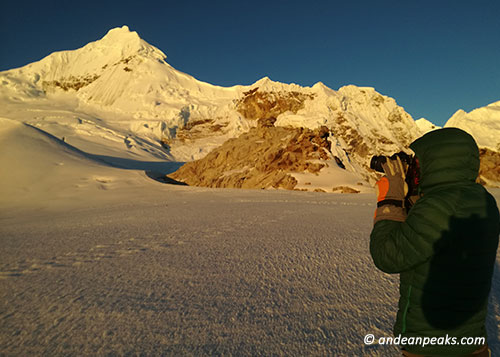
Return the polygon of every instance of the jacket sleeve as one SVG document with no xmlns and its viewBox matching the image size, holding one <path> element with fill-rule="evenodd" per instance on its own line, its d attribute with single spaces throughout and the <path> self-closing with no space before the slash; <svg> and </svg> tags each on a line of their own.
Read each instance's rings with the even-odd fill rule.
<svg viewBox="0 0 500 357">
<path fill-rule="evenodd" d="M 387 273 L 400 273 L 411 269 L 425 262 L 444 246 L 449 245 L 449 237 L 445 234 L 449 229 L 449 222 L 456 208 L 457 197 L 442 197 L 436 198 L 424 196 L 413 206 L 404 222 L 385 220 L 375 223 L 370 236 L 370 252 L 375 265 L 381 270 Z"/>
</svg>

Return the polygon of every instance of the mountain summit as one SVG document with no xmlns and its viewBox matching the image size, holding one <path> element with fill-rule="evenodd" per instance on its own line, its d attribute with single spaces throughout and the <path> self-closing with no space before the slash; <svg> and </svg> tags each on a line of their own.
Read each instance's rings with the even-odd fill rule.
<svg viewBox="0 0 500 357">
<path fill-rule="evenodd" d="M 39 61 L 20 68 L 0 72 L 0 115 L 27 123 L 56 136 L 64 138 L 80 149 L 90 153 L 114 157 L 150 160 L 190 161 L 200 159 L 230 139 L 238 137 L 257 127 L 259 120 L 274 118 L 273 126 L 314 130 L 324 126 L 328 131 L 329 160 L 341 162 L 340 167 L 356 177 L 356 181 L 373 181 L 376 176 L 368 167 L 371 156 L 375 154 L 390 154 L 407 149 L 409 143 L 420 136 L 421 132 L 410 115 L 391 98 L 378 93 L 374 88 L 349 85 L 334 91 L 320 82 L 311 87 L 277 82 L 265 77 L 248 86 L 222 87 L 203 82 L 170 66 L 163 52 L 145 41 L 135 32 L 125 26 L 109 30 L 103 38 L 76 50 L 56 52 Z M 324 176 L 325 169 L 310 174 Z M 289 143 L 288 147 L 296 147 L 295 143 Z M 278 133 L 287 131 L 273 130 Z"/>
</svg>

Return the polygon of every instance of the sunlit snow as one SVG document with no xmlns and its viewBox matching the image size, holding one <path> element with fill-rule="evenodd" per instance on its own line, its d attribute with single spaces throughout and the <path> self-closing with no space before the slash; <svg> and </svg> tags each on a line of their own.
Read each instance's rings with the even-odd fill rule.
<svg viewBox="0 0 500 357">
<path fill-rule="evenodd" d="M 376 270 L 369 253 L 369 239 L 376 199 L 371 189 L 355 195 L 273 190 L 206 189 L 161 183 L 154 179 L 177 169 L 183 161 L 203 157 L 209 150 L 247 130 L 251 124 L 234 110 L 234 100 L 254 86 L 272 91 L 299 90 L 316 95 L 301 111 L 284 113 L 277 118 L 278 125 L 307 126 L 330 125 L 341 112 L 364 139 L 378 134 L 398 142 L 397 132 L 417 136 L 421 133 L 409 115 L 391 98 L 378 94 L 374 89 L 346 86 L 335 92 L 319 82 L 311 88 L 275 82 L 266 77 L 250 86 L 220 87 L 204 83 L 169 66 L 165 55 L 125 27 L 111 30 L 104 38 L 74 51 L 56 52 L 41 61 L 0 74 L 0 355 L 269 355 L 398 356 L 397 346 L 366 346 L 362 340 L 367 333 L 380 337 L 391 337 L 398 301 L 398 278 Z M 226 133 L 219 137 L 207 136 L 194 143 L 178 143 L 165 151 L 159 140 L 196 116 L 230 122 Z M 493 355 L 500 354 L 500 256 L 495 267 L 487 325 Z M 311 182 L 318 187 L 331 187 L 328 178 L 352 184 L 349 177 L 332 168 L 332 174 L 310 178 L 295 174 L 301 183 Z M 343 142 L 333 140 L 333 154 L 345 155 Z M 378 146 L 389 151 L 400 150 L 396 143 Z M 385 121 L 389 115 L 397 117 L 397 125 Z M 499 201 L 500 190 L 490 189 Z"/>
</svg>

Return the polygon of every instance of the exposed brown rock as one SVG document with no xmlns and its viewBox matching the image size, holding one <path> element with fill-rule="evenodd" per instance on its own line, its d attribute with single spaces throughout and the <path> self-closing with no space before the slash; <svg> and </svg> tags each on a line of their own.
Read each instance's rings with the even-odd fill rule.
<svg viewBox="0 0 500 357">
<path fill-rule="evenodd" d="M 273 127 L 274 118 L 260 119 L 258 126 L 236 138 L 227 141 L 202 159 L 187 163 L 175 172 L 169 175 L 170 178 L 195 186 L 214 187 L 251 188 L 278 188 L 293 189 L 298 182 L 289 173 L 306 171 L 317 174 L 325 164 L 320 161 L 331 158 L 330 143 L 327 139 L 329 134 L 328 129 L 324 127 L 313 130 L 303 128 Z"/>
<path fill-rule="evenodd" d="M 171 140 L 169 138 L 163 137 L 160 139 L 160 143 L 162 147 L 168 150 L 169 148 L 170 150 Z"/>
<path fill-rule="evenodd" d="M 183 128 L 185 130 L 190 130 L 194 128 L 195 126 L 199 126 L 205 124 L 209 124 L 213 123 L 213 119 L 202 119 L 200 120 L 196 120 L 188 122 Z"/>
<path fill-rule="evenodd" d="M 486 148 L 480 148 L 480 160 L 479 181 L 483 184 L 490 186 L 500 187 L 500 153 Z"/>
<path fill-rule="evenodd" d="M 270 117 L 268 118 L 263 118 L 258 120 L 258 127 L 274 127 L 274 123 L 275 123 L 277 119 L 274 117 Z"/>
<path fill-rule="evenodd" d="M 206 137 L 210 135 L 217 135 L 224 128 L 229 124 L 226 122 L 220 123 L 216 123 L 215 119 L 200 119 L 196 120 L 190 121 L 184 125 L 184 127 L 177 129 L 175 139 L 183 142 L 188 141 L 193 141 L 200 138 Z"/>
<path fill-rule="evenodd" d="M 258 87 L 243 93 L 245 96 L 236 102 L 236 110 L 246 118 L 252 120 L 256 120 L 260 118 L 275 117 L 288 111 L 295 113 L 304 107 L 304 101 L 308 99 L 313 99 L 314 95 L 310 94 L 310 95 L 294 91 L 288 92 L 273 92 L 259 91 Z"/>
<path fill-rule="evenodd" d="M 42 87 L 45 91 L 53 89 L 57 87 L 61 88 L 65 91 L 72 89 L 76 91 L 88 85 L 94 81 L 99 78 L 99 75 L 92 75 L 88 75 L 79 77 L 71 76 L 67 78 L 61 78 L 60 80 L 46 81 L 42 81 Z"/>
<path fill-rule="evenodd" d="M 358 157 L 365 158 L 369 156 L 371 152 L 369 146 L 365 142 L 363 138 L 356 129 L 352 127 L 342 113 L 339 113 L 336 118 L 336 123 L 335 134 L 343 139 L 347 145 L 347 151 L 351 154 L 357 155 Z"/>
<path fill-rule="evenodd" d="M 352 188 L 348 186 L 336 186 L 338 187 L 333 187 L 332 191 L 334 192 L 345 193 L 358 193 L 361 191 Z"/>
</svg>

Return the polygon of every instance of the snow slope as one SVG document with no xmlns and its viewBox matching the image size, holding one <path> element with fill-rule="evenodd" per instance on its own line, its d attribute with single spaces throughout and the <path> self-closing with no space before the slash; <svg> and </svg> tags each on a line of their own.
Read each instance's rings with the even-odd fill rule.
<svg viewBox="0 0 500 357">
<path fill-rule="evenodd" d="M 468 113 L 462 110 L 459 110 L 446 122 L 445 127 L 457 127 L 470 133 L 475 139 L 480 147 L 485 147 L 500 152 L 500 101 L 489 104 L 488 106 L 487 106 L 476 109 Z"/>
<path fill-rule="evenodd" d="M 106 196 L 106 192 L 117 191 L 132 186 L 156 187 L 162 185 L 147 177 L 143 170 L 155 171 L 155 163 L 142 162 L 141 171 L 125 170 L 112 166 L 105 156 L 91 155 L 79 150 L 55 137 L 41 130 L 22 123 L 4 118 L 0 118 L 0 189 L 0 206 L 5 209 L 18 207 L 25 209 L 30 207 L 37 208 L 49 208 L 53 205 L 57 205 L 59 201 L 80 200 L 84 197 L 88 198 L 93 197 Z M 114 165 L 127 164 L 133 166 L 139 163 L 130 160 L 126 162 L 115 161 Z M 168 170 L 168 164 L 163 164 L 162 169 Z"/>
</svg>

